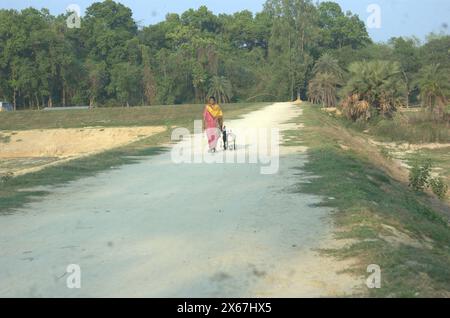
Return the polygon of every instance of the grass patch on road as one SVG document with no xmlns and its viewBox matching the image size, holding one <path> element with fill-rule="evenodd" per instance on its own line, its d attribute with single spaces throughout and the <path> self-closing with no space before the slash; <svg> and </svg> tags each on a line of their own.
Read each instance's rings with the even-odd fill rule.
<svg viewBox="0 0 450 318">
<path fill-rule="evenodd" d="M 122 147 L 58 164 L 39 171 L 11 178 L 0 178 L 0 213 L 10 213 L 21 206 L 49 193 L 46 187 L 60 185 L 80 178 L 94 175 L 100 172 L 127 164 L 135 163 L 142 157 L 157 154 L 166 149 L 161 146 L 170 142 L 171 131 L 170 126 L 185 127 L 192 131 L 194 125 L 193 121 L 202 118 L 202 106 L 182 105 L 179 106 L 168 106 L 166 113 L 159 107 L 148 107 L 144 109 L 101 109 L 90 111 L 81 111 L 83 115 L 77 110 L 46 112 L 22 112 L 12 113 L 11 122 L 6 123 L 10 130 L 18 130 L 28 128 L 56 128 L 64 122 L 64 127 L 85 127 L 87 120 L 86 115 L 103 113 L 105 118 L 110 118 L 109 125 L 129 126 L 158 125 L 164 124 L 168 126 L 167 131 L 140 140 Z M 269 103 L 253 103 L 249 104 L 229 104 L 224 106 L 225 120 L 237 119 L 242 115 L 269 105 Z M 48 119 L 42 119 L 44 115 L 54 119 L 59 118 L 59 123 L 53 123 Z M 18 119 L 25 115 L 27 124 L 23 123 Z M 97 119 L 92 119 L 88 124 L 99 123 Z M 6 117 L 1 116 L 2 129 Z M 36 122 L 31 119 L 38 113 Z M 119 115 L 124 111 L 124 116 Z M 72 115 L 74 120 L 69 120 Z"/>
<path fill-rule="evenodd" d="M 333 218 L 337 229 L 336 238 L 345 240 L 346 244 L 341 248 L 323 251 L 338 258 L 356 258 L 357 264 L 348 270 L 360 276 L 368 277 L 367 266 L 371 264 L 380 265 L 382 273 L 382 289 L 365 289 L 361 291 L 362 296 L 387 297 L 450 297 L 450 229 L 444 207 L 439 210 L 431 208 L 430 197 L 412 192 L 406 184 L 392 177 L 387 169 L 389 162 L 380 152 L 364 140 L 364 136 L 352 130 L 345 129 L 339 119 L 334 118 L 309 105 L 304 105 L 304 114 L 296 120 L 304 124 L 306 128 L 296 131 L 291 131 L 288 136 L 294 140 L 301 140 L 308 148 L 309 160 L 303 168 L 307 173 L 319 177 L 310 179 L 308 183 L 299 183 L 298 192 L 322 195 L 324 199 L 322 205 L 334 208 Z"/>
</svg>

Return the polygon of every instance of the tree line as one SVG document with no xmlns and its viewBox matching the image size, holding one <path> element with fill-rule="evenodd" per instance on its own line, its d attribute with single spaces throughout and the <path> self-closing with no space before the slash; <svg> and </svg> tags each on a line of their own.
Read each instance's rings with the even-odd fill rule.
<svg viewBox="0 0 450 318">
<path fill-rule="evenodd" d="M 450 40 L 448 36 L 433 36 L 424 45 L 415 39 L 396 38 L 385 44 L 372 43 L 362 19 L 350 12 L 344 12 L 338 4 L 331 2 L 314 3 L 309 0 L 267 0 L 262 11 L 255 14 L 246 10 L 230 14 L 215 15 L 204 6 L 178 14 L 168 14 L 163 22 L 142 27 L 133 19 L 131 9 L 111 0 L 91 4 L 81 19 L 80 28 L 69 28 L 66 21 L 69 14 L 52 16 L 47 9 L 0 10 L 0 98 L 11 102 L 18 109 L 73 105 L 108 106 L 196 103 L 204 102 L 206 96 L 215 95 L 220 102 L 273 101 L 306 98 L 331 107 L 341 100 L 352 98 L 358 103 L 366 100 L 382 109 L 398 105 L 402 98 L 406 104 L 420 99 L 432 104 L 439 102 L 443 94 L 418 91 L 418 82 L 435 73 L 442 77 L 449 65 Z M 389 78 L 399 89 L 389 88 L 389 92 L 373 91 L 372 86 Z M 358 86 L 367 79 L 360 76 L 369 77 L 374 84 L 368 84 L 371 89 Z M 420 82 L 422 86 L 428 85 L 432 91 L 437 89 L 429 82 Z M 395 75 L 379 73 L 380 68 Z M 391 87 L 391 83 L 385 82 L 383 87 Z"/>
<path fill-rule="evenodd" d="M 203 6 L 196 10 L 191 9 L 181 14 L 168 14 L 163 22 L 154 25 L 139 27 L 132 17 L 132 11 L 122 4 L 107 0 L 92 4 L 81 19 L 81 28 L 67 28 L 67 15 L 52 16 L 49 11 L 30 8 L 20 11 L 0 10 L 0 97 L 10 101 L 18 108 L 36 108 L 55 105 L 141 105 L 203 102 L 205 96 L 209 93 L 216 95 L 221 102 L 250 100 L 254 101 L 288 99 L 299 94 L 306 94 L 306 83 L 313 63 L 325 50 L 347 47 L 357 49 L 370 42 L 363 23 L 356 16 L 340 11 L 330 15 L 327 2 L 315 7 L 311 1 L 289 0 L 268 0 L 262 12 L 255 14 L 248 11 L 242 11 L 231 15 L 223 14 L 216 15 Z"/>
<path fill-rule="evenodd" d="M 430 34 L 424 45 L 416 38 L 391 38 L 387 44 L 372 44 L 358 51 L 349 59 L 337 52 L 323 54 L 317 61 L 313 69 L 314 76 L 309 83 L 308 95 L 311 102 L 321 104 L 325 107 L 333 107 L 339 104 L 347 118 L 354 120 L 363 119 L 368 120 L 374 116 L 391 117 L 399 107 L 421 106 L 431 111 L 436 120 L 443 119 L 449 105 L 450 87 L 450 36 Z"/>
</svg>

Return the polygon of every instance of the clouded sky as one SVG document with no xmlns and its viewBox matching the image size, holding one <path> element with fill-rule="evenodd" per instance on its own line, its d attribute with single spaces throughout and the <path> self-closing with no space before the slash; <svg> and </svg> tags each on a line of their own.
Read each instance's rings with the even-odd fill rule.
<svg viewBox="0 0 450 318">
<path fill-rule="evenodd" d="M 380 28 L 369 28 L 368 30 L 372 38 L 377 41 L 385 41 L 394 36 L 410 36 L 414 35 L 422 39 L 431 32 L 441 32 L 450 33 L 450 0 L 334 0 L 340 4 L 345 11 L 350 10 L 358 15 L 365 23 L 371 14 L 367 12 L 368 6 L 375 3 L 381 10 L 381 23 Z M 142 25 L 152 24 L 164 20 L 166 13 L 181 13 L 190 8 L 197 8 L 203 4 L 215 13 L 231 13 L 245 9 L 255 12 L 261 11 L 265 0 L 120 0 L 120 2 L 132 9 L 136 20 Z M 82 13 L 94 0 L 8 0 L 0 0 L 0 8 L 8 8 L 21 9 L 31 6 L 38 8 L 49 8 L 52 14 L 62 13 L 71 4 L 78 4 Z"/>
</svg>

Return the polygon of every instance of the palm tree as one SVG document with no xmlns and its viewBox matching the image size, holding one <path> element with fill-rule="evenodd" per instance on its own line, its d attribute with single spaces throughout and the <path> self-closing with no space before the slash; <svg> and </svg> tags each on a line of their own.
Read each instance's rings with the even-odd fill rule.
<svg viewBox="0 0 450 318">
<path fill-rule="evenodd" d="M 337 103 L 337 88 L 338 82 L 337 77 L 333 74 L 326 72 L 324 73 L 318 73 L 310 82 L 308 86 L 308 95 L 311 102 L 316 104 L 321 103 L 323 107 L 335 107 Z"/>
<path fill-rule="evenodd" d="M 232 88 L 231 84 L 229 80 L 222 76 L 213 76 L 211 79 L 210 83 L 210 87 L 208 93 L 208 95 L 215 96 L 218 102 L 221 103 L 226 103 L 230 102 L 232 95 Z"/>
<path fill-rule="evenodd" d="M 201 100 L 204 95 L 205 90 L 204 87 L 206 82 L 207 76 L 206 72 L 203 68 L 199 63 L 195 63 L 192 68 L 192 82 L 194 89 L 195 97 L 195 101 L 197 102 Z"/>
<path fill-rule="evenodd" d="M 406 88 L 402 80 L 400 66 L 398 62 L 393 62 L 376 60 L 368 62 L 356 62 L 351 64 L 349 68 L 350 76 L 349 80 L 342 91 L 344 100 L 349 97 L 356 96 L 362 101 L 366 101 L 368 105 L 384 116 L 391 116 L 394 111 L 400 106 L 404 104 L 405 92 Z"/>
<path fill-rule="evenodd" d="M 443 118 L 445 106 L 447 102 L 447 96 L 450 96 L 449 78 L 446 72 L 442 70 L 439 64 L 433 64 L 424 67 L 420 70 L 417 82 L 417 85 L 420 91 L 420 98 L 423 106 L 436 114 L 438 118 Z"/>
<path fill-rule="evenodd" d="M 325 107 L 335 107 L 337 102 L 337 88 L 340 86 L 344 76 L 344 72 L 340 67 L 337 60 L 333 58 L 330 54 L 326 53 L 319 58 L 314 67 L 313 72 L 314 76 L 308 86 L 308 95 L 310 102 L 316 104 L 320 103 Z"/>
<path fill-rule="evenodd" d="M 308 87 L 308 98 L 310 103 L 315 104 L 321 104 L 322 102 L 321 98 L 322 96 L 318 82 L 314 80 L 315 78 L 309 82 Z"/>
<path fill-rule="evenodd" d="M 325 53 L 319 58 L 314 66 L 313 70 L 313 74 L 316 75 L 320 73 L 329 73 L 335 76 L 337 79 L 342 80 L 344 76 L 344 72 L 340 66 L 339 65 L 338 60 L 328 53 Z"/>
</svg>

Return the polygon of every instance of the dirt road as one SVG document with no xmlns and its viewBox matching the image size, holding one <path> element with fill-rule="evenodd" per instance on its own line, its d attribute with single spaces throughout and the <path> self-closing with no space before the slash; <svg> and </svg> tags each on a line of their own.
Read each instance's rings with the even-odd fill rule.
<svg viewBox="0 0 450 318">
<path fill-rule="evenodd" d="M 104 172 L 94 177 L 82 179 L 52 190 L 51 194 L 11 215 L 0 216 L 0 296 L 65 297 L 132 297 L 238 297 L 242 296 L 295 297 L 339 296 L 350 292 L 359 282 L 350 276 L 335 273 L 348 265 L 319 255 L 313 250 L 332 242 L 329 210 L 312 206 L 321 198 L 290 191 L 303 178 L 299 169 L 306 160 L 305 154 L 297 149 L 282 149 L 278 173 L 269 175 L 261 174 L 261 164 L 191 163 L 174 164 L 171 151 L 143 160 L 139 163 Z M 299 107 L 288 103 L 278 103 L 246 115 L 241 119 L 226 123 L 229 128 L 252 127 L 288 128 L 287 120 L 299 115 Z M 66 270 L 69 264 L 78 264 L 81 270 L 81 288 L 67 288 L 67 278 L 72 277 Z M 238 153 L 251 146 L 238 141 Z"/>
</svg>

